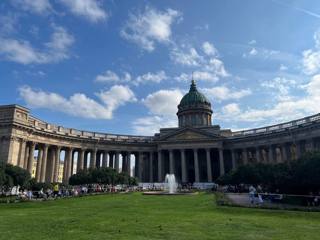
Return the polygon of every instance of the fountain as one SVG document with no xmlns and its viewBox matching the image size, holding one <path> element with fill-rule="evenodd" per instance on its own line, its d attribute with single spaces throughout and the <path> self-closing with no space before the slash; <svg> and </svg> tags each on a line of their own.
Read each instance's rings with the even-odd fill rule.
<svg viewBox="0 0 320 240">
<path fill-rule="evenodd" d="M 177 190 L 178 185 L 175 179 L 175 175 L 173 174 L 166 174 L 165 179 L 165 183 L 164 188 L 165 186 L 165 191 L 169 193 L 170 194 L 174 194 L 178 191 Z"/>
<path fill-rule="evenodd" d="M 164 191 L 151 191 L 145 192 L 142 194 L 147 195 L 192 195 L 196 194 L 196 193 L 189 191 L 185 191 L 181 192 L 177 191 L 178 185 L 178 184 L 176 181 L 175 175 L 173 174 L 166 174 L 165 178 L 165 182 L 163 184 Z"/>
</svg>

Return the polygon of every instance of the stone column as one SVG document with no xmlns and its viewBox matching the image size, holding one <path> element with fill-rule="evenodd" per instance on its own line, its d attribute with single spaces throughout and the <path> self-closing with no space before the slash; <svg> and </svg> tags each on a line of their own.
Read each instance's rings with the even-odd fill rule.
<svg viewBox="0 0 320 240">
<path fill-rule="evenodd" d="M 181 174 L 182 178 L 181 179 L 183 183 L 189 182 L 188 181 L 187 176 L 186 161 L 185 154 L 185 150 L 183 149 L 180 150 L 181 156 L 181 172 L 182 170 Z"/>
<path fill-rule="evenodd" d="M 19 157 L 18 166 L 22 168 L 24 167 L 25 154 L 26 150 L 26 141 L 23 139 L 22 138 L 20 144 Z"/>
<path fill-rule="evenodd" d="M 90 160 L 90 168 L 96 168 L 96 163 L 97 149 L 95 149 L 91 151 Z"/>
<path fill-rule="evenodd" d="M 122 163 L 121 172 L 127 172 L 127 152 L 123 152 L 121 153 L 122 157 Z"/>
<path fill-rule="evenodd" d="M 308 140 L 308 146 L 309 144 L 308 150 L 309 152 L 313 152 L 315 148 L 314 140 L 311 138 Z"/>
<path fill-rule="evenodd" d="M 274 158 L 274 154 L 273 147 L 274 146 L 270 145 L 268 151 L 268 162 L 270 163 L 277 162 L 272 158 Z"/>
<path fill-rule="evenodd" d="M 153 154 L 152 150 L 149 154 L 150 156 L 149 161 L 150 159 L 150 163 L 149 178 L 149 182 L 152 183 L 154 182 L 153 177 Z"/>
<path fill-rule="evenodd" d="M 212 173 L 211 160 L 210 149 L 208 148 L 206 149 L 204 150 L 206 150 L 206 154 L 207 168 L 207 178 L 208 182 L 212 182 L 213 181 L 212 177 Z"/>
<path fill-rule="evenodd" d="M 242 157 L 243 163 L 244 165 L 248 164 L 248 152 L 246 148 L 242 150 Z"/>
<path fill-rule="evenodd" d="M 66 154 L 66 158 L 65 156 L 67 164 L 67 165 L 65 182 L 68 183 L 69 179 L 72 174 L 73 166 L 72 166 L 73 150 L 72 148 L 68 148 Z"/>
<path fill-rule="evenodd" d="M 67 150 L 65 150 L 64 162 L 63 171 L 63 181 L 65 184 L 67 176 L 67 170 L 68 172 L 67 167 L 68 169 L 67 162 Z"/>
<path fill-rule="evenodd" d="M 169 150 L 169 172 L 170 174 L 174 174 L 174 161 L 173 150 Z"/>
<path fill-rule="evenodd" d="M 42 150 L 39 146 L 37 159 L 36 174 L 36 181 L 39 182 L 40 182 L 41 178 L 40 180 L 41 176 L 41 169 L 43 154 L 43 148 Z"/>
<path fill-rule="evenodd" d="M 43 156 L 42 160 L 41 171 L 40 182 L 45 182 L 46 178 L 47 161 L 48 149 L 48 145 L 46 144 L 44 144 L 43 149 Z"/>
<path fill-rule="evenodd" d="M 283 162 L 287 161 L 287 157 L 286 144 L 283 144 L 281 147 L 281 161 Z"/>
<path fill-rule="evenodd" d="M 130 177 L 131 175 L 131 152 L 127 152 L 127 172 Z"/>
<path fill-rule="evenodd" d="M 302 154 L 301 151 L 301 146 L 299 141 L 298 140 L 295 144 L 296 148 L 296 158 L 299 159 L 300 159 Z"/>
<path fill-rule="evenodd" d="M 114 163 L 113 165 L 114 161 L 114 153 L 113 152 L 109 152 L 109 166 L 107 167 L 114 168 Z"/>
<path fill-rule="evenodd" d="M 260 163 L 261 162 L 261 158 L 260 149 L 259 147 L 256 147 L 256 157 L 257 163 Z"/>
<path fill-rule="evenodd" d="M 84 159 L 85 151 L 84 149 L 80 149 L 78 152 L 78 159 L 77 168 L 77 172 L 80 172 L 78 171 L 83 170 L 84 166 Z"/>
<path fill-rule="evenodd" d="M 23 167 L 24 169 L 28 169 L 28 165 L 29 157 L 30 147 L 28 143 L 26 143 L 25 151 L 24 160 Z"/>
<path fill-rule="evenodd" d="M 55 160 L 54 173 L 54 177 L 53 181 L 56 182 L 58 182 L 59 171 L 60 163 L 60 157 L 61 147 L 59 146 L 57 146 L 55 153 Z"/>
<path fill-rule="evenodd" d="M 31 142 L 29 147 L 29 151 L 28 162 L 27 169 L 30 174 L 32 174 L 33 166 L 34 159 L 35 143 L 33 142 Z"/>
<path fill-rule="evenodd" d="M 137 177 L 138 179 L 139 173 L 139 156 L 138 158 L 139 153 L 137 152 L 134 153 L 135 159 L 135 163 L 134 174 L 133 172 L 134 177 Z"/>
<path fill-rule="evenodd" d="M 200 182 L 199 170 L 199 166 L 198 153 L 198 149 L 193 149 L 194 155 L 194 161 L 195 177 L 195 182 Z"/>
<path fill-rule="evenodd" d="M 115 166 L 114 167 L 117 173 L 119 173 L 119 152 L 116 152 L 115 155 Z"/>
<path fill-rule="evenodd" d="M 143 178 L 142 173 L 143 169 L 144 171 L 143 166 L 143 152 L 139 152 L 138 154 L 139 162 L 138 173 L 138 177 L 140 181 L 141 183 L 142 181 L 142 176 Z"/>
<path fill-rule="evenodd" d="M 162 182 L 163 181 L 162 172 L 162 155 L 161 150 L 158 150 L 158 182 Z"/>
<path fill-rule="evenodd" d="M 54 182 L 55 166 L 56 165 L 55 160 L 55 148 L 53 147 L 51 147 L 49 157 L 50 168 L 49 166 L 47 174 L 48 176 L 48 182 L 52 183 L 53 182 Z"/>
<path fill-rule="evenodd" d="M 102 167 L 104 168 L 108 167 L 107 166 L 108 152 L 106 151 L 104 151 L 103 154 Z"/>
<path fill-rule="evenodd" d="M 231 149 L 231 153 L 232 163 L 232 170 L 235 170 L 237 166 L 236 165 L 236 154 L 235 156 L 236 153 L 234 149 Z"/>
<path fill-rule="evenodd" d="M 220 176 L 224 175 L 225 171 L 224 166 L 224 161 L 223 150 L 221 147 L 219 150 L 219 158 L 220 172 Z"/>
</svg>

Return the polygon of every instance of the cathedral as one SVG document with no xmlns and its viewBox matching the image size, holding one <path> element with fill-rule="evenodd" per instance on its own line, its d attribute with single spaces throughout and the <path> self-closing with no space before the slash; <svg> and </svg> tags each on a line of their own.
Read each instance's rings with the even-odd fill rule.
<svg viewBox="0 0 320 240">
<path fill-rule="evenodd" d="M 88 168 L 110 167 L 119 172 L 125 172 L 138 178 L 140 182 L 146 182 L 151 183 L 164 181 L 164 176 L 168 173 L 174 173 L 179 183 L 207 183 L 213 182 L 220 176 L 240 165 L 261 162 L 271 164 L 289 161 L 299 158 L 303 153 L 320 149 L 320 114 L 315 115 L 292 121 L 275 125 L 241 131 L 233 131 L 229 129 L 221 129 L 219 125 L 212 125 L 212 106 L 204 94 L 198 91 L 196 83 L 192 80 L 189 92 L 184 95 L 177 107 L 178 127 L 174 128 L 163 128 L 152 136 L 138 136 L 91 132 L 56 125 L 39 119 L 31 115 L 29 109 L 18 105 L 6 105 L 0 106 L 0 161 L 16 165 L 28 170 L 35 177 L 38 182 L 67 182 L 70 176 L 80 170 Z"/>
</svg>

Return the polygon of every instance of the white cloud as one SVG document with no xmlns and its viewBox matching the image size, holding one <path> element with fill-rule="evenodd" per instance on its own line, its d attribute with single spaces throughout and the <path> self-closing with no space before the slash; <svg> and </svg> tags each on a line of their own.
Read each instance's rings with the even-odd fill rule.
<svg viewBox="0 0 320 240">
<path fill-rule="evenodd" d="M 252 48 L 249 53 L 249 55 L 254 56 L 258 54 L 258 50 L 257 52 L 256 48 Z"/>
<path fill-rule="evenodd" d="M 175 115 L 177 111 L 177 106 L 183 96 L 182 92 L 180 90 L 176 89 L 174 90 L 160 90 L 156 92 L 149 94 L 146 98 L 142 100 L 142 101 L 146 107 L 147 106 L 150 112 L 150 113 L 162 116 L 175 116 Z"/>
<path fill-rule="evenodd" d="M 231 75 L 225 70 L 224 63 L 219 59 L 215 58 L 211 58 L 207 64 L 205 66 L 204 64 L 204 69 L 207 69 L 205 70 L 210 71 L 218 77 L 226 77 Z"/>
<path fill-rule="evenodd" d="M 101 82 L 105 83 L 107 82 L 126 83 L 130 83 L 136 85 L 148 83 L 159 83 L 164 80 L 168 78 L 165 72 L 165 71 L 162 70 L 154 73 L 150 72 L 141 75 L 136 77 L 137 78 L 133 79 L 130 73 L 126 72 L 123 73 L 122 76 L 110 70 L 107 70 L 107 71 L 100 75 L 96 76 L 95 81 L 97 82 Z"/>
<path fill-rule="evenodd" d="M 160 128 L 169 127 L 177 127 L 177 119 L 176 114 L 178 110 L 177 107 L 183 95 L 181 91 L 177 89 L 171 90 L 160 90 L 150 94 L 141 102 L 148 108 L 150 115 L 136 119 L 133 123 L 132 126 L 135 134 L 146 135 L 152 135 L 157 132 L 158 132 Z"/>
<path fill-rule="evenodd" d="M 268 49 L 261 47 L 251 47 L 251 46 L 247 48 L 245 53 L 243 53 L 242 57 L 245 58 L 258 58 L 262 59 L 283 60 L 287 60 L 287 58 L 293 59 L 292 58 L 292 56 L 281 52 L 276 50 Z"/>
<path fill-rule="evenodd" d="M 119 85 L 115 85 L 108 91 L 102 91 L 96 94 L 100 102 L 97 101 L 88 97 L 82 93 L 76 93 L 68 98 L 64 98 L 64 97 L 56 93 L 45 92 L 41 90 L 35 90 L 27 86 L 20 87 L 19 90 L 20 95 L 29 107 L 34 108 L 41 108 L 48 109 L 65 113 L 74 116 L 86 118 L 97 119 L 111 119 L 114 111 L 120 106 L 125 104 L 127 102 L 131 102 L 136 100 L 132 91 L 128 87 Z"/>
<path fill-rule="evenodd" d="M 67 32 L 63 27 L 53 26 L 54 31 L 49 42 L 45 43 L 46 48 L 44 50 L 40 50 L 35 48 L 27 41 L 8 38 L 0 38 L 0 56 L 7 60 L 19 63 L 25 64 L 29 64 L 33 63 L 40 64 L 56 62 L 69 58 L 68 52 L 69 48 L 74 42 L 74 37 Z"/>
<path fill-rule="evenodd" d="M 214 100 L 218 100 L 220 101 L 234 99 L 239 99 L 249 95 L 252 94 L 251 90 L 249 89 L 239 89 L 241 90 L 230 89 L 224 86 L 219 86 L 221 87 L 205 88 L 201 89 L 205 94 L 205 95 Z"/>
<path fill-rule="evenodd" d="M 175 118 L 171 118 L 159 116 L 148 116 L 146 117 L 138 118 L 133 122 L 132 127 L 135 134 L 142 135 L 153 135 L 158 132 L 160 128 L 175 127 L 177 127 L 177 119 Z"/>
<path fill-rule="evenodd" d="M 222 111 L 225 115 L 229 115 L 230 116 L 239 114 L 241 111 L 238 104 L 234 103 L 229 104 L 225 105 L 222 109 Z"/>
<path fill-rule="evenodd" d="M 81 17 L 85 17 L 87 19 L 92 22 L 96 22 L 106 20 L 108 16 L 106 12 L 103 8 L 101 2 L 97 0 L 59 0 L 68 7 L 72 13 L 76 15 Z"/>
<path fill-rule="evenodd" d="M 249 41 L 248 44 L 251 45 L 255 45 L 257 43 L 256 40 L 252 39 L 254 40 Z"/>
<path fill-rule="evenodd" d="M 303 68 L 303 72 L 308 75 L 312 75 L 318 73 L 320 69 L 320 29 L 318 29 L 314 34 L 313 39 L 314 37 L 315 45 L 313 49 L 309 49 L 302 52 L 303 57 L 302 62 Z"/>
<path fill-rule="evenodd" d="M 290 94 L 290 90 L 293 88 L 297 87 L 297 81 L 292 79 L 288 79 L 284 77 L 277 77 L 270 81 L 265 81 L 262 83 L 261 84 L 262 87 L 272 89 L 272 94 L 275 95 L 277 100 L 283 100 L 291 98 Z"/>
<path fill-rule="evenodd" d="M 279 68 L 280 71 L 284 71 L 288 70 L 288 67 L 285 65 L 281 64 Z"/>
<path fill-rule="evenodd" d="M 193 78 L 194 80 L 214 82 L 218 81 L 219 79 L 217 75 L 215 73 L 207 71 L 195 71 L 193 74 Z"/>
<path fill-rule="evenodd" d="M 213 55 L 213 56 L 217 54 L 217 50 L 216 49 L 213 45 L 213 44 L 210 43 L 206 41 L 206 42 L 203 43 L 202 48 L 204 52 L 208 55 Z"/>
<path fill-rule="evenodd" d="M 39 14 L 46 14 L 52 11 L 52 7 L 49 1 L 50 0 L 12 0 L 12 2 L 16 7 L 20 8 L 25 11 L 28 11 Z"/>
<path fill-rule="evenodd" d="M 95 80 L 97 82 L 129 82 L 131 80 L 131 76 L 130 73 L 126 72 L 125 71 L 122 77 L 117 74 L 114 72 L 110 70 L 108 70 L 102 74 L 98 75 Z"/>
<path fill-rule="evenodd" d="M 127 86 L 119 85 L 115 85 L 111 87 L 109 91 L 100 91 L 102 92 L 96 94 L 107 107 L 112 117 L 112 112 L 120 106 L 123 105 L 128 102 L 133 102 L 137 101 L 135 95 L 131 89 Z"/>
<path fill-rule="evenodd" d="M 165 72 L 163 71 L 159 71 L 155 73 L 153 73 L 149 72 L 140 76 L 137 77 L 135 81 L 136 84 L 151 82 L 154 83 L 160 83 L 162 81 L 167 79 L 168 78 Z"/>
<path fill-rule="evenodd" d="M 203 61 L 203 60 L 202 56 L 200 56 L 195 48 L 191 47 L 190 48 L 183 45 L 182 46 L 181 48 L 176 47 L 171 50 L 170 56 L 173 61 L 177 64 L 179 64 L 189 66 L 199 66 Z"/>
<path fill-rule="evenodd" d="M 155 9 L 150 7 L 146 7 L 144 13 L 130 14 L 128 20 L 120 32 L 122 37 L 137 44 L 142 48 L 150 52 L 154 50 L 156 42 L 161 43 L 165 43 L 169 42 L 172 32 L 171 28 L 173 23 L 182 15 L 179 12 L 170 8 L 165 11 L 159 11 Z"/>
<path fill-rule="evenodd" d="M 318 72 L 320 68 L 320 51 L 310 49 L 308 50 L 303 51 L 303 70 L 305 74 L 310 75 L 314 74 Z"/>
<path fill-rule="evenodd" d="M 18 16 L 16 14 L 12 14 L 4 15 L 4 14 L 0 16 L 0 35 L 3 35 L 10 34 L 17 31 Z"/>
<path fill-rule="evenodd" d="M 265 109 L 255 109 L 249 108 L 245 110 L 240 111 L 237 116 L 229 115 L 225 111 L 220 118 L 223 119 L 233 119 L 236 117 L 239 121 L 248 122 L 264 123 L 267 122 L 270 124 L 272 123 L 276 123 L 280 121 L 287 121 L 292 120 L 303 117 L 307 115 L 314 114 L 320 112 L 320 104 L 319 106 L 320 98 L 320 75 L 316 75 L 311 78 L 310 82 L 304 87 L 306 92 L 306 96 L 300 99 L 294 98 L 290 98 L 280 99 L 275 105 Z"/>
<path fill-rule="evenodd" d="M 208 42 L 203 42 L 201 49 L 206 54 L 199 54 L 196 48 L 188 45 L 183 44 L 180 46 L 176 46 L 171 49 L 170 57 L 173 62 L 182 66 L 192 68 L 197 68 L 197 71 L 194 71 L 194 79 L 199 81 L 203 80 L 204 81 L 216 82 L 222 77 L 226 77 L 230 75 L 226 70 L 222 61 L 217 57 L 218 53 L 214 46 Z M 191 79 L 191 75 L 189 76 L 185 73 L 183 73 L 178 76 L 174 77 L 177 81 L 185 81 Z"/>
<path fill-rule="evenodd" d="M 173 78 L 177 81 L 181 81 L 184 82 L 191 81 L 192 77 L 191 74 L 181 73 L 181 74 Z"/>
</svg>

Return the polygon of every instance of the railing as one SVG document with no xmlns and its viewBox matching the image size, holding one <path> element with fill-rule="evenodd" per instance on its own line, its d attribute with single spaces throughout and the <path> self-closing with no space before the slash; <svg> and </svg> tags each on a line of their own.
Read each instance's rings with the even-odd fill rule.
<svg viewBox="0 0 320 240">
<path fill-rule="evenodd" d="M 43 131 L 62 135 L 69 136 L 79 137 L 89 139 L 103 140 L 117 142 L 128 142 L 132 143 L 137 142 L 143 142 L 145 143 L 153 141 L 153 137 L 151 136 L 144 136 L 124 135 L 114 134 L 85 131 L 77 130 L 78 129 L 66 128 L 64 127 L 51 124 L 45 122 L 32 116 L 29 116 L 29 118 L 28 122 L 29 126 L 33 127 L 38 130 L 42 130 Z"/>
<path fill-rule="evenodd" d="M 121 142 L 149 142 L 153 141 L 154 137 L 150 136 L 145 136 L 123 135 L 106 133 L 102 133 L 86 131 L 76 130 L 78 129 L 67 128 L 47 123 L 32 116 L 29 116 L 28 124 L 36 129 L 37 129 L 62 135 L 80 137 L 90 139 L 94 139 L 110 141 Z M 232 137 L 243 137 L 253 135 L 263 134 L 267 134 L 275 132 L 279 132 L 305 125 L 311 124 L 316 122 L 320 122 L 320 113 L 318 114 L 288 122 L 270 126 L 258 128 L 232 132 Z"/>
<path fill-rule="evenodd" d="M 274 132 L 278 132 L 306 125 L 316 122 L 320 122 L 320 113 L 315 115 L 314 115 L 300 119 L 288 122 L 275 125 L 273 125 L 265 127 L 252 129 L 240 131 L 232 132 L 232 136 L 235 137 L 240 137 L 257 134 L 266 134 Z"/>
</svg>

